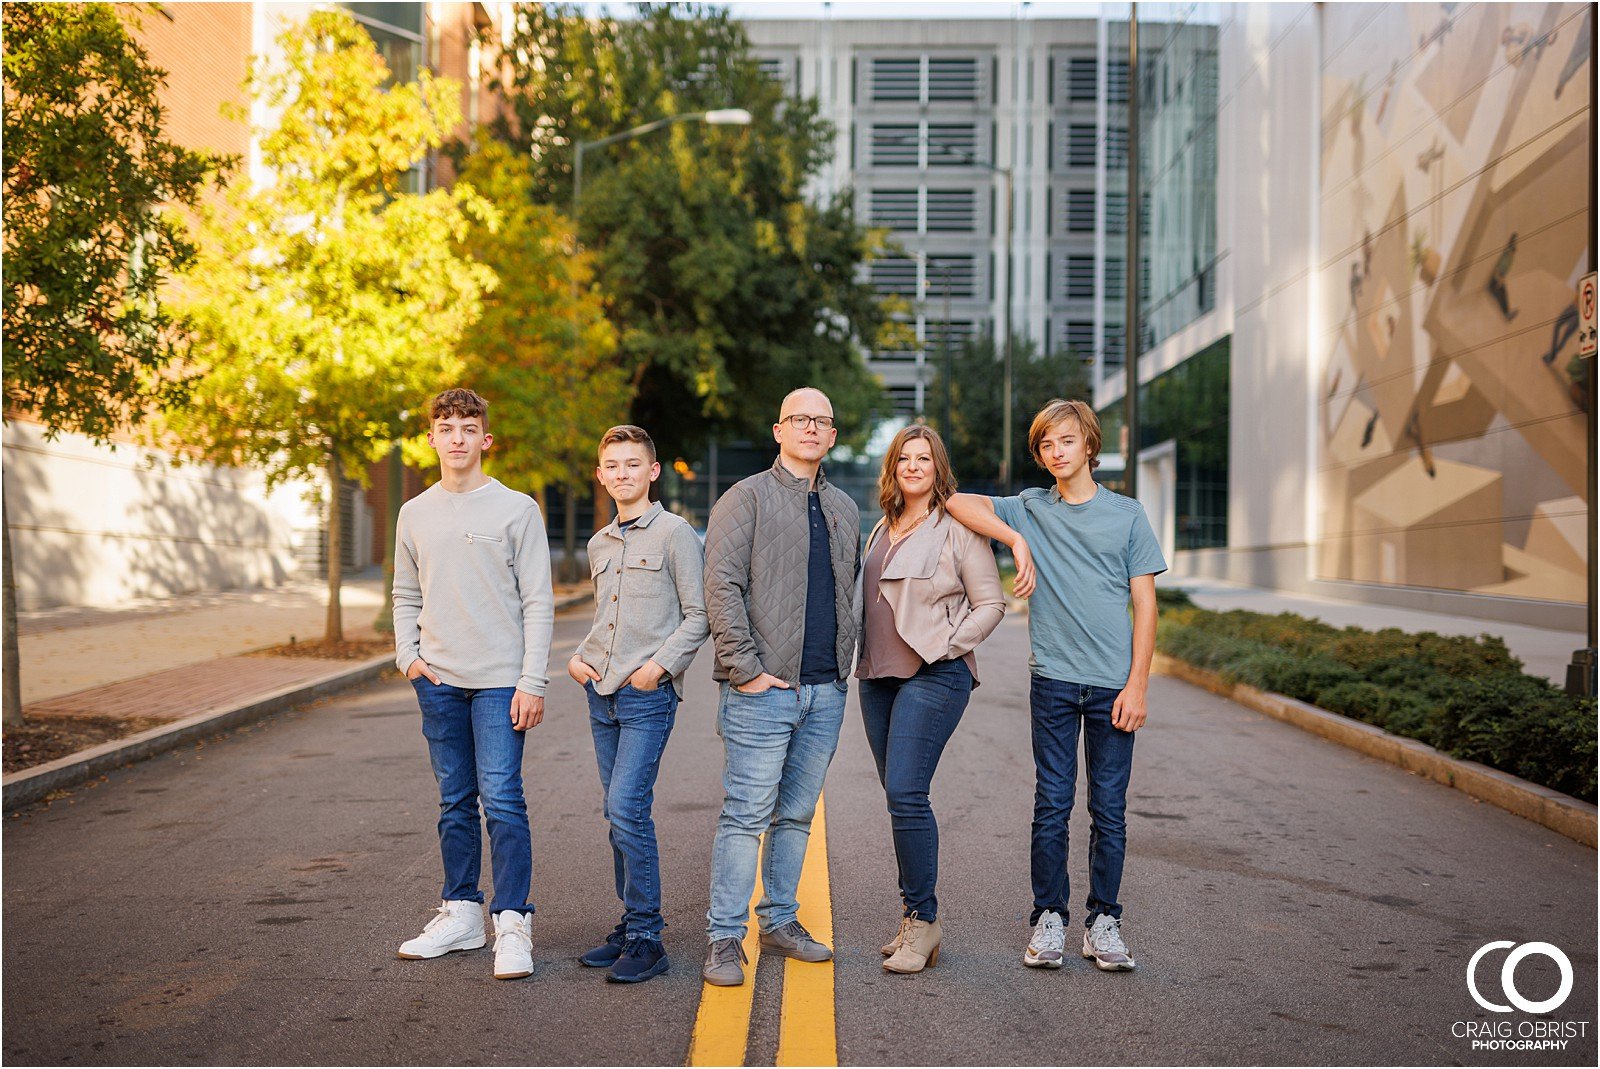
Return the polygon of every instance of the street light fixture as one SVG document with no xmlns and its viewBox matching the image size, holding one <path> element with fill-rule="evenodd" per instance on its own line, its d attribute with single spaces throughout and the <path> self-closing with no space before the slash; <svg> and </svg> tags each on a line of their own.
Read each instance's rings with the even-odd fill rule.
<svg viewBox="0 0 1600 1069">
<path fill-rule="evenodd" d="M 711 125 L 749 126 L 753 120 L 751 113 L 743 108 L 727 108 L 679 114 L 647 123 L 598 139 L 574 141 L 573 184 L 570 215 L 573 223 L 575 250 L 579 237 L 579 211 L 582 188 L 584 155 L 587 151 L 641 136 L 679 123 L 702 122 Z M 565 549 L 563 565 L 565 577 L 575 578 L 576 508 L 576 494 L 569 492 L 564 528 Z M 573 341 L 575 348 L 579 339 L 578 312 L 578 279 L 574 270 L 570 280 Z"/>
<path fill-rule="evenodd" d="M 930 155 L 936 154 L 957 159 L 968 165 L 988 171 L 1003 178 L 1002 206 L 1005 212 L 1005 285 L 1003 291 L 1002 320 L 1004 335 L 1002 422 L 1002 457 L 999 483 L 1004 494 L 1010 494 L 1013 459 L 1012 449 L 1013 399 L 1013 356 L 1011 316 L 1013 275 L 1011 258 L 1014 248 L 1013 175 L 1012 169 L 987 162 L 953 146 L 929 142 L 923 135 L 906 135 L 880 136 L 878 140 L 904 144 L 917 144 L 925 147 Z M 947 316 L 946 331 L 950 330 Z"/>
<path fill-rule="evenodd" d="M 740 108 L 728 108 L 681 114 L 643 124 L 607 137 L 587 141 L 579 140 L 574 143 L 574 175 L 571 213 L 575 224 L 578 217 L 578 208 L 582 187 L 584 154 L 588 150 L 605 146 L 653 132 L 679 123 L 699 121 L 711 125 L 750 125 L 754 119 L 748 110 Z"/>
</svg>

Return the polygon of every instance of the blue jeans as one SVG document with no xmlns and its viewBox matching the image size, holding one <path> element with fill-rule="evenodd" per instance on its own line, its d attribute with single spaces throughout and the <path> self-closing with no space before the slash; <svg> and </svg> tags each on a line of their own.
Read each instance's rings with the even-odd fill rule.
<svg viewBox="0 0 1600 1069">
<path fill-rule="evenodd" d="M 772 931 L 797 918 L 797 891 L 813 817 L 829 764 L 837 748 L 848 686 L 840 681 L 773 689 L 747 696 L 723 682 L 718 712 L 718 730 L 725 744 L 724 800 L 713 845 L 708 933 L 710 940 L 744 937 L 759 859 L 765 892 L 756 909 L 762 931 Z"/>
<path fill-rule="evenodd" d="M 929 787 L 942 752 L 964 713 L 973 685 L 971 673 L 961 658 L 926 664 L 908 680 L 889 677 L 860 679 L 859 690 L 864 726 L 888 805 L 905 915 L 931 922 L 937 919 L 938 828 L 929 800 Z"/>
<path fill-rule="evenodd" d="M 443 899 L 482 903 L 485 897 L 477 885 L 481 866 L 480 797 L 489 832 L 494 889 L 492 912 L 508 910 L 530 913 L 531 840 L 521 772 L 525 735 L 513 728 L 509 717 L 514 687 L 467 689 L 431 682 L 423 675 L 411 681 L 417 693 L 432 768 L 440 789 L 439 837 L 444 870 Z"/>
<path fill-rule="evenodd" d="M 1033 908 L 1029 923 L 1034 924 L 1046 909 L 1068 917 L 1068 823 L 1074 803 L 1079 732 L 1082 727 L 1091 823 L 1089 846 L 1090 871 L 1085 926 L 1102 913 L 1120 919 L 1123 910 L 1118 900 L 1126 847 L 1126 795 L 1130 777 L 1135 734 L 1113 727 L 1110 714 L 1120 690 L 1033 676 L 1030 688 L 1032 743 L 1037 775 L 1031 845 Z"/>
<path fill-rule="evenodd" d="M 622 921 L 625 933 L 659 939 L 663 928 L 658 847 L 652 815 L 654 785 L 679 702 L 671 680 L 664 678 L 657 689 L 643 692 L 625 683 L 614 695 L 598 695 L 592 682 L 585 684 L 601 784 L 605 792 L 604 813 L 610 825 L 609 838 L 613 852 L 616 893 L 624 908 Z"/>
</svg>

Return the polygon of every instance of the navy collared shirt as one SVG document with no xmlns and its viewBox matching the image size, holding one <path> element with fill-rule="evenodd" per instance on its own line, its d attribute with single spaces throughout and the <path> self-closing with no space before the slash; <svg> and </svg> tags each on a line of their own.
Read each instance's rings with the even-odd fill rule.
<svg viewBox="0 0 1600 1069">
<path fill-rule="evenodd" d="M 821 508 L 819 492 L 813 491 L 808 494 L 809 546 L 804 632 L 799 683 L 812 685 L 837 681 L 839 677 L 836 648 L 837 628 L 834 579 L 826 520 Z"/>
</svg>

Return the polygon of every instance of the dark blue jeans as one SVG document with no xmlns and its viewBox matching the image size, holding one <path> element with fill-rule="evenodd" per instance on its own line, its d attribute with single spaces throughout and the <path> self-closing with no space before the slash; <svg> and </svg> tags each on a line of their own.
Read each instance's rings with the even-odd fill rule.
<svg viewBox="0 0 1600 1069">
<path fill-rule="evenodd" d="M 1046 909 L 1068 917 L 1068 827 L 1076 789 L 1078 736 L 1082 729 L 1091 823 L 1089 850 L 1090 871 L 1085 921 L 1087 927 L 1102 913 L 1120 919 L 1123 910 L 1118 900 L 1126 847 L 1125 811 L 1135 735 L 1112 726 L 1111 713 L 1119 689 L 1061 681 L 1034 675 L 1030 691 L 1032 743 L 1037 775 L 1031 845 L 1033 908 L 1029 923 L 1034 925 Z"/>
<path fill-rule="evenodd" d="M 444 870 L 443 900 L 485 901 L 478 884 L 481 865 L 480 797 L 489 832 L 494 889 L 492 912 L 508 910 L 530 913 L 531 840 L 521 772 L 525 735 L 512 727 L 510 713 L 514 687 L 471 690 L 429 681 L 424 675 L 412 680 L 418 699 L 432 768 L 440 789 L 439 837 Z"/>
<path fill-rule="evenodd" d="M 916 913 L 920 920 L 937 920 L 938 827 L 928 798 L 931 782 L 942 752 L 964 713 L 974 682 L 964 660 L 954 659 L 927 664 L 909 679 L 886 677 L 860 680 L 860 699 L 866 733 L 886 795 L 898 867 L 899 884 L 906 916 Z"/>
<path fill-rule="evenodd" d="M 652 814 L 653 790 L 663 752 L 673 726 L 679 701 L 670 680 L 664 679 L 655 691 L 640 691 L 626 684 L 610 696 L 597 694 L 592 683 L 585 683 L 600 780 L 605 793 L 604 807 L 613 854 L 616 893 L 624 908 L 622 921 L 626 934 L 659 939 L 665 923 L 662 916 L 658 848 Z"/>
</svg>

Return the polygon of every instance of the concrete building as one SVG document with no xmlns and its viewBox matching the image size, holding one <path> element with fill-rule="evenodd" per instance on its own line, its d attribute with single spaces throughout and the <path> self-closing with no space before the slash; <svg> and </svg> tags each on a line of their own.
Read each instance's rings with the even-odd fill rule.
<svg viewBox="0 0 1600 1069">
<path fill-rule="evenodd" d="M 880 291 L 902 300 L 919 343 L 913 350 L 870 353 L 870 363 L 905 416 L 933 410 L 928 391 L 941 355 L 986 329 L 1003 338 L 1005 323 L 1051 348 L 1068 348 L 1112 371 L 1121 366 L 1120 261 L 1113 250 L 1125 221 L 1126 126 L 1107 108 L 1123 101 L 1126 61 L 1107 53 L 1105 24 L 1098 19 L 852 19 L 846 4 L 836 15 L 814 19 L 749 19 L 744 25 L 763 64 L 794 93 L 817 97 L 837 133 L 834 156 L 819 182 L 827 192 L 854 189 L 859 216 L 890 232 L 905 254 L 875 261 L 870 274 Z"/>
<path fill-rule="evenodd" d="M 260 471 L 193 463 L 173 466 L 180 444 L 148 443 L 124 434 L 112 449 L 68 433 L 48 442 L 41 427 L 20 412 L 5 426 L 4 483 L 20 609 L 121 604 L 133 599 L 273 584 L 318 575 L 325 562 L 324 485 L 316 481 L 288 483 L 269 491 Z M 183 145 L 239 156 L 244 166 L 233 182 L 265 179 L 248 125 L 222 117 L 222 104 L 243 102 L 243 82 L 254 59 L 271 56 L 276 34 L 317 7 L 308 3 L 181 3 L 142 15 L 136 36 L 168 77 L 162 93 L 168 136 Z M 398 79 L 413 79 L 424 65 L 463 84 L 463 133 L 491 116 L 496 101 L 476 76 L 485 63 L 478 31 L 506 27 L 508 3 L 348 3 L 343 5 L 367 28 Z M 344 564 L 353 569 L 382 562 L 386 551 L 388 477 L 383 465 L 375 465 L 365 489 L 353 480 L 339 489 L 346 530 Z M 415 168 L 412 185 L 420 190 L 452 179 L 447 158 L 435 157 Z M 409 496 L 422 488 L 417 473 L 408 470 L 401 494 Z M 269 126 L 271 117 L 256 111 L 251 123 Z"/>
<path fill-rule="evenodd" d="M 1592 269 L 1590 4 L 1367 5 L 1361 4 L 1140 4 L 1139 491 L 1176 573 L 1581 631 L 1588 530 L 1584 361 L 1576 359 L 1579 280 Z M 1047 347 L 1071 346 L 1089 357 L 1109 453 L 1122 450 L 1126 194 L 1126 6 L 1103 5 L 1100 19 L 1034 19 L 1023 4 L 1011 19 L 854 20 L 840 4 L 831 18 L 768 20 L 746 7 L 750 36 L 775 76 L 820 99 L 840 133 L 829 188 L 854 188 L 863 214 L 894 231 L 909 256 L 873 266 L 881 289 L 907 299 L 923 346 L 916 354 L 875 354 L 873 363 L 908 415 L 929 409 L 922 391 L 946 330 L 957 334 L 1004 320 L 1008 273 L 1015 327 Z M 991 190 L 1001 185 L 983 163 L 1014 171 L 1017 221 L 1009 242 Z M 1122 459 L 1112 454 L 1101 475 L 1116 484 Z"/>
<path fill-rule="evenodd" d="M 1585 437 L 1595 431 L 1581 391 L 1587 363 L 1576 358 L 1577 284 L 1594 266 L 1589 202 L 1592 7 L 1582 4 L 1397 5 L 1141 5 L 1141 185 L 1152 206 L 1149 279 L 1144 279 L 1139 489 L 1181 574 L 1582 631 L 1585 612 L 1587 502 Z M 1206 58 L 1193 42 L 1215 37 L 1215 204 L 1195 201 L 1206 166 Z M 1113 430 L 1120 424 L 1122 381 L 1103 381 L 1095 399 Z M 1210 259 L 1215 289 L 1188 275 Z M 1202 223 L 1215 213 L 1215 250 Z"/>
</svg>

